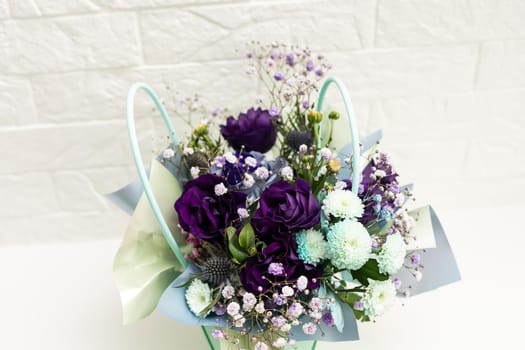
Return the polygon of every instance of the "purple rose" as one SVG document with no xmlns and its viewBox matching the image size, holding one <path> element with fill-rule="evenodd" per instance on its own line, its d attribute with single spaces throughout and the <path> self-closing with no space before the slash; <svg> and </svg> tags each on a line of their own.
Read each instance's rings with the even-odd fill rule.
<svg viewBox="0 0 525 350">
<path fill-rule="evenodd" d="M 215 175 L 207 174 L 199 177 L 186 183 L 183 193 L 175 203 L 174 207 L 178 215 L 180 225 L 186 231 L 203 240 L 214 241 L 218 240 L 224 232 L 225 228 L 231 225 L 238 226 L 239 222 L 238 218 L 237 209 L 246 207 L 246 194 L 234 191 L 228 191 L 220 196 L 216 192 L 216 186 L 221 184 L 227 187 L 227 185 L 221 177 Z"/>
<path fill-rule="evenodd" d="M 292 236 L 286 235 L 272 242 L 260 253 L 248 259 L 245 266 L 240 272 L 240 279 L 243 286 L 247 291 L 256 294 L 264 293 L 273 286 L 270 282 L 277 282 L 286 280 L 289 284 L 295 282 L 300 276 L 304 276 L 308 278 L 308 288 L 317 288 L 319 285 L 319 277 L 321 277 L 323 270 L 321 266 L 318 267 L 304 263 L 297 255 L 297 245 Z M 269 272 L 269 266 L 274 262 L 279 262 L 283 269 L 283 274 L 276 275 Z M 258 290 L 260 286 L 263 290 Z M 314 283 L 313 279 L 317 279 Z"/>
<path fill-rule="evenodd" d="M 241 113 L 236 119 L 231 116 L 227 118 L 226 125 L 220 125 L 221 133 L 231 147 L 239 152 L 244 145 L 244 151 L 248 152 L 253 151 L 264 153 L 271 149 L 276 140 L 277 132 L 274 122 L 278 117 L 272 116 L 268 110 L 256 109 L 251 108 L 245 113 Z"/>
<path fill-rule="evenodd" d="M 316 225 L 320 219 L 321 206 L 311 191 L 310 185 L 304 179 L 297 179 L 295 185 L 284 181 L 278 181 L 267 188 L 262 194 L 259 202 L 260 206 L 256 211 L 251 222 L 259 238 L 264 240 L 269 241 L 284 234 L 310 228 Z"/>
</svg>

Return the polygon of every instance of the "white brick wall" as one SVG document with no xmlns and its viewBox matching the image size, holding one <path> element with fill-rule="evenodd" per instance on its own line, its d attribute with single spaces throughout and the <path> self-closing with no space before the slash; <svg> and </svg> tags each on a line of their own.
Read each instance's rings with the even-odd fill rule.
<svg viewBox="0 0 525 350">
<path fill-rule="evenodd" d="M 383 127 L 386 144 L 405 179 L 416 181 L 418 198 L 451 211 L 467 206 L 520 205 L 525 185 L 524 147 L 525 117 L 525 2 L 517 0 L 460 1 L 452 0 L 340 0 L 254 1 L 164 0 L 133 1 L 115 0 L 0 0 L 0 196 L 3 204 L 0 213 L 0 244 L 82 240 L 121 236 L 127 218 L 99 195 L 135 177 L 127 142 L 124 118 L 124 100 L 129 84 L 143 79 L 165 95 L 164 84 L 169 84 L 185 94 L 201 93 L 212 105 L 237 111 L 246 107 L 257 95 L 256 84 L 245 77 L 241 51 L 246 40 L 281 41 L 308 45 L 324 53 L 335 66 L 333 73 L 344 80 L 354 98 L 362 134 Z M 144 155 L 151 156 L 153 132 L 160 124 L 152 115 L 150 105 L 141 97 L 138 106 Z"/>
</svg>

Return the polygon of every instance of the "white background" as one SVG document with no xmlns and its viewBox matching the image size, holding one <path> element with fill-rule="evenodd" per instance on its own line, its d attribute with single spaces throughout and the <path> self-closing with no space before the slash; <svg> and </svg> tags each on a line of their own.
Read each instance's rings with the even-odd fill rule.
<svg viewBox="0 0 525 350">
<path fill-rule="evenodd" d="M 199 92 L 213 105 L 237 112 L 248 107 L 257 95 L 256 84 L 244 75 L 243 42 L 253 39 L 299 43 L 323 53 L 334 65 L 333 73 L 345 82 L 355 103 L 361 135 L 383 127 L 386 148 L 405 179 L 416 182 L 416 196 L 421 204 L 432 202 L 448 232 L 464 281 L 409 300 L 373 325 L 362 326 L 361 343 L 321 345 L 320 349 L 406 349 L 481 348 L 524 349 L 525 309 L 523 279 L 525 164 L 525 2 L 520 0 L 338 0 L 334 1 L 90 0 L 0 0 L 0 349 L 128 349 L 205 349 L 199 330 L 178 325 L 156 314 L 142 323 L 121 327 L 119 299 L 111 275 L 112 260 L 128 218 L 105 201 L 100 194 L 115 189 L 135 177 L 124 124 L 124 99 L 129 84 L 143 79 L 167 98 L 166 83 L 188 95 Z M 141 137 L 144 153 L 150 155 L 161 133 L 145 100 L 139 102 Z"/>
</svg>

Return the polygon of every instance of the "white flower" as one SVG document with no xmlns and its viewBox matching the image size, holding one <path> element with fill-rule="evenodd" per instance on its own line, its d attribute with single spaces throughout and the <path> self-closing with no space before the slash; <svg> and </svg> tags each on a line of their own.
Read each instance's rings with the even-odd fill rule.
<svg viewBox="0 0 525 350">
<path fill-rule="evenodd" d="M 302 326 L 302 328 L 304 333 L 308 335 L 312 335 L 316 333 L 317 329 L 317 327 L 314 323 L 310 322 L 306 323 Z"/>
<path fill-rule="evenodd" d="M 369 280 L 369 285 L 361 301 L 362 303 L 365 314 L 371 318 L 383 315 L 388 308 L 391 307 L 396 299 L 396 289 L 394 284 L 389 280 L 383 281 Z"/>
<path fill-rule="evenodd" d="M 231 299 L 235 294 L 235 289 L 230 285 L 228 285 L 224 287 L 222 291 L 222 296 L 226 299 Z"/>
<path fill-rule="evenodd" d="M 282 325 L 280 328 L 281 331 L 287 333 L 291 330 L 292 326 L 290 323 L 285 323 L 287 324 Z"/>
<path fill-rule="evenodd" d="M 288 309 L 286 314 L 289 318 L 294 319 L 300 318 L 298 317 L 303 314 L 304 310 L 304 307 L 298 302 L 293 302 Z"/>
<path fill-rule="evenodd" d="M 383 245 L 381 251 L 378 256 L 377 259 L 379 270 L 382 273 L 391 275 L 397 272 L 401 267 L 405 259 L 406 253 L 406 246 L 403 237 L 398 233 L 387 236 L 386 242 Z"/>
<path fill-rule="evenodd" d="M 299 147 L 299 153 L 304 154 L 308 151 L 308 148 L 306 144 L 301 144 Z"/>
<path fill-rule="evenodd" d="M 187 147 L 183 150 L 184 155 L 192 155 L 194 152 L 193 148 Z"/>
<path fill-rule="evenodd" d="M 260 301 L 262 302 L 257 303 L 257 305 L 255 307 L 255 311 L 260 314 L 264 313 L 265 311 L 264 302 Z"/>
<path fill-rule="evenodd" d="M 307 229 L 309 230 L 302 231 L 296 235 L 296 239 L 298 246 L 298 254 L 300 259 L 309 264 L 316 265 L 322 260 L 326 258 L 326 248 L 327 244 L 322 233 L 314 229 Z"/>
<path fill-rule="evenodd" d="M 313 297 L 309 303 L 309 307 L 313 310 L 320 310 L 322 307 L 322 303 L 323 305 L 322 299 L 318 298 L 319 297 Z"/>
<path fill-rule="evenodd" d="M 256 167 L 257 165 L 257 160 L 254 158 L 250 156 L 245 159 L 244 163 L 250 167 Z"/>
<path fill-rule="evenodd" d="M 224 157 L 226 161 L 232 164 L 236 164 L 238 162 L 238 158 L 231 152 L 229 152 L 225 154 L 224 153 Z"/>
<path fill-rule="evenodd" d="M 359 222 L 346 219 L 336 223 L 332 227 L 327 235 L 328 249 L 328 254 L 333 265 L 339 269 L 346 269 L 355 270 L 361 268 L 368 260 L 370 256 L 372 241 L 365 227 Z"/>
<path fill-rule="evenodd" d="M 205 283 L 198 279 L 194 279 L 189 286 L 186 291 L 185 296 L 187 304 L 192 313 L 199 316 L 202 311 L 209 306 L 212 301 L 211 298 L 211 291 L 209 285 Z"/>
<path fill-rule="evenodd" d="M 257 300 L 253 293 L 245 293 L 243 296 L 243 310 L 248 312 L 251 311 L 257 302 Z"/>
<path fill-rule="evenodd" d="M 249 174 L 245 174 L 244 177 L 243 181 L 243 185 L 247 188 L 251 188 L 255 183 L 254 177 Z"/>
<path fill-rule="evenodd" d="M 254 350 L 267 350 L 269 349 L 267 345 L 268 344 L 266 344 L 262 342 L 257 342 L 255 345 Z"/>
<path fill-rule="evenodd" d="M 292 180 L 293 178 L 293 169 L 291 167 L 287 166 L 286 166 L 281 169 L 281 176 L 289 180 Z"/>
<path fill-rule="evenodd" d="M 309 314 L 309 316 L 313 319 L 317 319 L 317 320 L 322 318 L 322 313 L 319 311 L 311 311 Z"/>
<path fill-rule="evenodd" d="M 249 217 L 249 214 L 247 209 L 243 208 L 239 208 L 238 207 L 237 212 L 240 218 L 244 219 L 245 218 Z"/>
<path fill-rule="evenodd" d="M 269 176 L 269 172 L 267 168 L 265 167 L 260 167 L 256 169 L 254 173 L 256 177 L 262 180 L 266 180 Z"/>
<path fill-rule="evenodd" d="M 329 192 L 323 201 L 324 209 L 325 213 L 330 214 L 336 217 L 346 218 L 353 219 L 351 218 L 361 217 L 364 211 L 364 206 L 360 198 L 352 192 L 347 190 L 337 189 L 336 190 Z"/>
<path fill-rule="evenodd" d="M 175 151 L 173 149 L 169 148 L 168 148 L 163 151 L 162 156 L 165 159 L 169 159 L 175 155 Z"/>
<path fill-rule="evenodd" d="M 279 337 L 272 343 L 273 347 L 280 348 L 284 347 L 287 343 L 287 340 L 281 337 Z"/>
<path fill-rule="evenodd" d="M 227 193 L 228 191 L 228 190 L 224 184 L 225 183 L 218 183 L 220 184 L 215 185 L 214 189 L 215 193 L 217 196 L 221 196 Z"/>
<path fill-rule="evenodd" d="M 243 326 L 246 321 L 245 316 L 244 318 L 241 314 L 237 314 L 233 316 L 233 323 L 234 327 L 239 327 L 237 328 L 243 327 Z"/>
<path fill-rule="evenodd" d="M 320 175 L 324 175 L 323 176 L 327 173 L 327 168 L 326 166 L 322 166 L 319 171 Z"/>
<path fill-rule="evenodd" d="M 383 170 L 379 169 L 374 172 L 374 174 L 375 176 L 381 178 L 386 176 L 386 172 Z"/>
<path fill-rule="evenodd" d="M 394 205 L 397 207 L 402 207 L 405 202 L 405 195 L 402 193 L 398 193 L 395 198 Z"/>
<path fill-rule="evenodd" d="M 334 188 L 337 190 L 342 190 L 346 188 L 347 186 L 346 182 L 342 181 L 337 181 L 335 184 Z"/>
<path fill-rule="evenodd" d="M 282 295 L 289 297 L 294 295 L 294 289 L 288 286 L 284 286 L 282 289 Z"/>
<path fill-rule="evenodd" d="M 227 308 L 227 312 L 230 316 L 234 316 L 238 314 L 240 310 L 240 305 L 236 302 L 232 302 L 228 304 Z"/>
<path fill-rule="evenodd" d="M 331 159 L 332 153 L 330 149 L 325 147 L 320 150 L 320 155 L 326 160 L 327 160 Z"/>
<path fill-rule="evenodd" d="M 196 178 L 198 177 L 200 172 L 200 168 L 196 166 L 192 166 L 194 167 L 191 167 L 190 171 L 192 178 Z"/>
<path fill-rule="evenodd" d="M 302 291 L 306 289 L 308 284 L 308 280 L 306 276 L 301 275 L 297 280 L 296 284 L 299 291 Z"/>
</svg>

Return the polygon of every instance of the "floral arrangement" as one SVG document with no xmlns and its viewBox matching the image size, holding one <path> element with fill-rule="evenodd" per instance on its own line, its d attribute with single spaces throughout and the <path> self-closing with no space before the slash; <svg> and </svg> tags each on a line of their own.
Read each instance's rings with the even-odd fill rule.
<svg viewBox="0 0 525 350">
<path fill-rule="evenodd" d="M 128 322 L 145 317 L 157 306 L 161 312 L 178 321 L 206 326 L 210 344 L 219 340 L 223 347 L 262 350 L 289 347 L 300 341 L 341 341 L 358 339 L 356 320 L 365 322 L 377 319 L 402 297 L 407 297 L 411 291 L 422 292 L 459 279 L 459 274 L 439 222 L 430 206 L 414 210 L 406 209 L 413 198 L 411 186 L 401 186 L 390 156 L 378 148 L 380 133 L 373 134 L 360 144 L 358 153 L 334 137 L 334 131 L 345 124 L 338 110 L 318 110 L 314 101 L 331 66 L 323 56 L 314 54 L 308 49 L 278 44 L 251 43 L 248 48 L 249 73 L 258 79 L 268 94 L 236 116 L 221 117 L 223 113 L 206 113 L 185 140 L 172 142 L 154 161 L 149 181 L 163 203 L 159 209 L 167 222 L 176 245 L 175 249 L 165 241 L 145 199 L 131 199 L 129 187 L 113 195 L 135 212 L 123 244 L 115 261 L 115 271 L 122 294 L 125 316 Z M 434 266 L 423 270 L 426 254 Z M 444 263 L 436 265 L 436 256 Z"/>
</svg>

